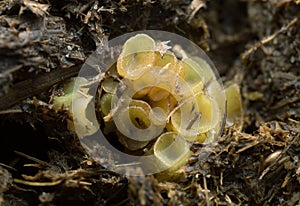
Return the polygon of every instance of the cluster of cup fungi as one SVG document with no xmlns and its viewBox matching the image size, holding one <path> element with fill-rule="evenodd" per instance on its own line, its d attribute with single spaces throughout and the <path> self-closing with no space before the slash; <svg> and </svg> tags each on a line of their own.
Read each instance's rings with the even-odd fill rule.
<svg viewBox="0 0 300 206">
<path fill-rule="evenodd" d="M 233 124 L 242 117 L 242 108 L 238 85 L 232 85 L 225 89 L 212 66 L 205 58 L 189 55 L 177 45 L 168 46 L 166 42 L 156 41 L 148 35 L 141 33 L 131 37 L 125 42 L 115 64 L 107 69 L 105 77 L 100 80 L 96 101 L 96 106 L 90 104 L 93 98 L 89 93 L 89 88 L 84 86 L 90 81 L 82 77 L 77 77 L 65 84 L 63 88 L 64 95 L 54 97 L 53 105 L 55 109 L 72 108 L 72 120 L 69 125 L 69 129 L 77 134 L 81 139 L 101 129 L 106 138 L 112 138 L 122 146 L 122 150 L 129 154 L 152 155 L 156 158 L 158 163 L 166 168 L 173 168 L 173 172 L 184 164 L 192 153 L 190 147 L 192 143 L 209 143 L 216 140 L 225 125 Z M 97 120 L 90 118 L 89 112 L 96 112 Z"/>
</svg>

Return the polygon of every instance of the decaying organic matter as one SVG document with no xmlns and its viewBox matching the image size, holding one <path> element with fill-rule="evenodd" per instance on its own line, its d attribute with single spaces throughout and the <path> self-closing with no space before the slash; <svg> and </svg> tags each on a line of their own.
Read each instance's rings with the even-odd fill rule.
<svg viewBox="0 0 300 206">
<path fill-rule="evenodd" d="M 2 0 L 0 4 L 0 124 L 1 131 L 0 144 L 0 205 L 159 205 L 299 205 L 300 193 L 300 88 L 300 57 L 299 53 L 300 29 L 299 0 L 281 0 L 255 1 L 250 0 L 206 1 L 202 0 L 122 1 L 64 1 Z M 242 98 L 244 116 L 242 124 L 234 125 L 226 124 L 222 135 L 217 142 L 205 144 L 196 142 L 190 148 L 194 153 L 182 169 L 182 175 L 175 181 L 160 181 L 153 176 L 138 176 L 128 177 L 106 170 L 112 159 L 100 157 L 106 150 L 95 147 L 93 152 L 98 153 L 99 159 L 91 159 L 82 148 L 76 136 L 68 131 L 67 124 L 71 120 L 67 110 L 54 108 L 52 103 L 55 96 L 62 96 L 64 92 L 62 86 L 70 78 L 76 76 L 83 63 L 89 55 L 108 40 L 128 32 L 146 29 L 152 29 L 170 31 L 186 37 L 204 49 L 216 65 L 225 86 L 235 83 L 239 85 Z M 142 170 L 128 171 L 129 174 L 143 174 Z"/>
</svg>

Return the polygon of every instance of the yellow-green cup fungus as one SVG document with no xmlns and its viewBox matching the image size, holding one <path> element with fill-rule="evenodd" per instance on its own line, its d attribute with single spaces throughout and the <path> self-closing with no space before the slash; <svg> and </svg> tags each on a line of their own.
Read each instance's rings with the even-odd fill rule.
<svg viewBox="0 0 300 206">
<path fill-rule="evenodd" d="M 240 89 L 237 83 L 231 83 L 226 87 L 225 92 L 227 101 L 226 126 L 228 127 L 233 126 L 239 131 L 241 131 L 243 127 L 243 122 L 244 114 L 243 110 L 241 94 L 240 93 Z"/>
<path fill-rule="evenodd" d="M 163 53 L 156 48 L 157 43 L 149 35 L 143 34 L 137 34 L 126 41 L 117 62 L 117 70 L 120 77 L 125 85 L 125 89 L 121 91 L 121 96 L 116 96 L 112 101 L 112 114 L 117 130 L 123 134 L 121 142 L 128 149 L 147 149 L 147 151 L 152 151 L 158 162 L 166 168 L 177 168 L 183 165 L 190 155 L 189 146 L 194 142 L 204 143 L 214 140 L 220 131 L 224 119 L 225 105 L 225 95 L 222 86 L 217 79 L 209 64 L 202 59 L 197 57 L 187 57 L 182 59 L 178 58 L 172 50 L 168 50 Z M 135 145 L 130 148 L 129 141 L 124 141 L 124 136 L 131 139 L 130 143 L 135 144 L 140 141 L 145 148 L 138 147 Z M 217 88 L 221 92 L 213 94 L 209 90 L 210 84 Z M 137 101 L 143 102 L 148 106 L 133 105 L 132 102 Z M 148 140 L 149 145 L 145 145 Z"/>
<path fill-rule="evenodd" d="M 229 124 L 236 120 L 236 115 L 241 116 L 240 104 L 232 101 L 228 104 L 231 108 L 226 107 L 226 98 L 236 98 L 237 88 L 229 87 L 227 92 L 224 92 L 223 86 L 212 64 L 204 54 L 189 55 L 188 48 L 181 47 L 175 39 L 179 36 L 171 35 L 170 44 L 157 39 L 146 33 L 139 33 L 131 36 L 124 41 L 118 54 L 115 58 L 113 64 L 108 65 L 98 83 L 98 92 L 95 104 L 98 121 L 91 117 L 88 113 L 92 100 L 90 92 L 88 88 L 80 86 L 90 82 L 81 76 L 72 84 L 67 84 L 64 89 L 65 95 L 54 99 L 54 108 L 72 107 L 73 125 L 76 129 L 78 136 L 82 137 L 91 135 L 97 132 L 102 131 L 109 142 L 119 142 L 111 149 L 127 160 L 132 158 L 141 165 L 150 173 L 160 173 L 164 171 L 167 175 L 175 172 L 184 165 L 192 153 L 189 148 L 194 142 L 201 143 L 209 143 L 215 140 L 221 134 L 225 121 Z M 98 142 L 94 139 L 87 146 L 89 150 Z M 81 104 L 82 110 L 76 109 Z M 230 112 L 226 117 L 226 109 Z M 187 39 L 183 44 L 188 45 Z M 73 85 L 73 90 L 69 89 Z"/>
<path fill-rule="evenodd" d="M 128 39 L 125 43 L 122 50 L 117 62 L 117 70 L 120 76 L 125 77 L 129 79 L 136 79 L 141 75 L 152 67 L 153 61 L 155 57 L 153 52 L 155 48 L 155 42 L 152 38 L 147 35 L 143 34 L 139 34 L 132 38 Z"/>
<path fill-rule="evenodd" d="M 99 125 L 97 121 L 92 114 L 94 110 L 92 102 L 93 96 L 88 94 L 89 89 L 81 86 L 89 83 L 86 79 L 81 77 L 77 77 L 65 83 L 63 90 L 63 95 L 59 96 L 55 96 L 53 102 L 53 107 L 55 110 L 66 109 L 70 111 L 70 119 L 68 122 L 68 129 L 77 135 L 81 138 L 85 136 L 90 135 L 94 133 L 99 129 Z"/>
</svg>

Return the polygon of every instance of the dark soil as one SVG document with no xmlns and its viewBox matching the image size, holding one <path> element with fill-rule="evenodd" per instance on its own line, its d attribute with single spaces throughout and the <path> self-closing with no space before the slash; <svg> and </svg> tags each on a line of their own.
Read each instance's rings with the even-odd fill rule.
<svg viewBox="0 0 300 206">
<path fill-rule="evenodd" d="M 300 0 L 268 0 L 264 1 L 242 0 L 215 1 L 189 0 L 160 0 L 100 1 L 96 0 L 74 1 L 47 0 L 1 0 L 0 5 L 0 125 L 1 132 L 0 145 L 0 205 L 6 206 L 53 205 L 258 205 L 300 205 L 300 18 Z M 225 85 L 229 82 L 235 82 L 240 85 L 245 116 L 243 130 L 239 131 L 234 127 L 226 127 L 218 142 L 207 145 L 206 150 L 201 150 L 202 144 L 195 144 L 192 149 L 195 153 L 185 167 L 183 177 L 177 181 L 159 181 L 154 176 L 138 177 L 126 177 L 106 170 L 105 165 L 100 164 L 89 157 L 79 144 L 78 138 L 70 133 L 66 127 L 67 111 L 54 112 L 50 104 L 57 87 L 66 80 L 76 75 L 87 57 L 102 43 L 127 32 L 150 29 L 169 31 L 187 37 L 205 50 L 217 67 Z M 210 154 L 206 159 L 199 158 L 206 154 Z"/>
</svg>

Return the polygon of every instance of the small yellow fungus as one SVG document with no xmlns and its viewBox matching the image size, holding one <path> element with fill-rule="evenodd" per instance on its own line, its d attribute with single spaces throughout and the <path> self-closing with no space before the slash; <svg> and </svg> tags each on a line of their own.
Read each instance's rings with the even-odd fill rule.
<svg viewBox="0 0 300 206">
<path fill-rule="evenodd" d="M 225 90 L 226 97 L 227 103 L 227 109 L 226 126 L 231 126 L 235 125 L 239 130 L 241 130 L 243 126 L 243 118 L 244 114 L 243 113 L 242 101 L 239 86 L 236 84 L 230 84 Z"/>
<path fill-rule="evenodd" d="M 117 64 L 117 70 L 120 76 L 125 77 L 129 79 L 137 79 L 152 66 L 155 58 L 154 53 L 155 46 L 155 42 L 152 38 L 147 35 L 143 34 L 139 34 L 127 40 L 123 46 L 123 50 L 118 59 Z"/>
<path fill-rule="evenodd" d="M 93 97 L 88 94 L 88 88 L 80 87 L 88 82 L 86 79 L 81 77 L 82 78 L 76 78 L 71 80 L 64 85 L 63 89 L 64 95 L 60 96 L 55 96 L 53 102 L 53 109 L 57 110 L 64 109 L 69 110 L 72 121 L 68 121 L 68 126 L 69 130 L 81 137 L 87 136 L 95 133 L 99 128 L 98 121 L 94 118 L 93 111 L 94 111 L 93 104 L 91 104 Z"/>
<path fill-rule="evenodd" d="M 165 168 L 166 166 L 175 170 L 183 164 L 187 159 L 186 158 L 192 153 L 189 149 L 189 144 L 186 142 L 184 137 L 175 132 L 166 132 L 159 136 L 157 140 L 154 145 L 154 155 L 159 159 Z"/>
<path fill-rule="evenodd" d="M 105 78 L 99 80 L 99 92 L 96 103 L 99 110 L 97 114 L 98 120 L 94 119 L 95 115 L 91 114 L 93 97 L 89 94 L 89 89 L 81 86 L 89 82 L 83 78 L 78 78 L 65 85 L 64 90 L 65 95 L 54 98 L 53 107 L 58 110 L 62 108 L 69 109 L 73 118 L 73 125 L 70 129 L 77 132 L 78 136 L 83 137 L 95 133 L 99 128 L 98 122 L 102 124 L 100 128 L 111 142 L 118 142 L 115 146 L 133 155 L 138 154 L 142 157 L 153 156 L 150 160 L 159 169 L 156 171 L 164 171 L 166 176 L 174 172 L 184 165 L 192 153 L 189 147 L 194 143 L 208 143 L 214 141 L 220 134 L 225 122 L 227 126 L 242 124 L 243 113 L 238 85 L 231 85 L 224 91 L 221 83 L 210 62 L 198 56 L 190 56 L 188 52 L 171 43 L 173 46 L 166 45 L 169 41 L 162 43 L 145 34 L 137 34 L 129 38 L 123 45 L 115 63 L 108 68 L 103 76 Z"/>
</svg>

